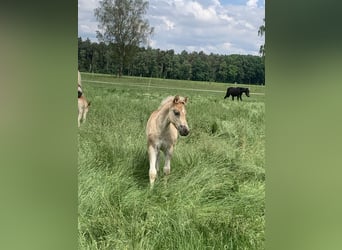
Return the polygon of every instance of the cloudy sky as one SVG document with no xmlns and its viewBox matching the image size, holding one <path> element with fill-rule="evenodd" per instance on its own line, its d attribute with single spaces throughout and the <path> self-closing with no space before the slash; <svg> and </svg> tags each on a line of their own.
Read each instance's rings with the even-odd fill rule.
<svg viewBox="0 0 342 250">
<path fill-rule="evenodd" d="M 189 52 L 196 51 L 203 51 L 207 54 L 211 53 L 226 54 L 247 54 L 258 55 L 260 45 L 264 43 L 264 37 L 259 37 L 258 32 L 259 26 L 263 24 L 263 19 L 265 16 L 265 0 L 149 0 L 149 9 L 146 16 L 150 23 L 150 26 L 154 27 L 154 33 L 149 42 L 149 46 L 163 50 L 174 49 L 176 53 L 180 53 L 183 49 Z M 99 4 L 99 0 L 78 0 L 78 36 L 84 39 L 88 38 L 94 42 L 99 42 L 96 38 L 97 22 L 94 14 L 94 10 Z"/>
</svg>

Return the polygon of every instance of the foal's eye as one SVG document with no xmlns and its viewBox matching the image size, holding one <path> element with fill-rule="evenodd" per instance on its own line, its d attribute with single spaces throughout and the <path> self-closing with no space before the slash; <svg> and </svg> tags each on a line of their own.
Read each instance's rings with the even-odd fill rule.
<svg viewBox="0 0 342 250">
<path fill-rule="evenodd" d="M 176 110 L 173 111 L 176 116 L 179 116 L 180 114 L 180 112 Z"/>
</svg>

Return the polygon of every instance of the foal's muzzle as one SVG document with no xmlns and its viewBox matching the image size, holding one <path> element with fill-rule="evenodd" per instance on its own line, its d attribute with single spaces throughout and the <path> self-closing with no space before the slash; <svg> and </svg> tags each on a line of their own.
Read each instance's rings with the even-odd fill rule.
<svg viewBox="0 0 342 250">
<path fill-rule="evenodd" d="M 180 125 L 178 129 L 179 132 L 181 136 L 187 136 L 189 133 L 189 129 L 186 127 L 188 126 Z"/>
</svg>

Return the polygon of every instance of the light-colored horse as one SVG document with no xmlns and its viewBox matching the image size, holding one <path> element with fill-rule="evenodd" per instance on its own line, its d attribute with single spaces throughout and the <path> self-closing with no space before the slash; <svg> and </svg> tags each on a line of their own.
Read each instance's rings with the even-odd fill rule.
<svg viewBox="0 0 342 250">
<path fill-rule="evenodd" d="M 85 122 L 87 113 L 88 113 L 91 102 L 88 102 L 85 97 L 83 93 L 82 96 L 78 98 L 78 127 L 80 127 L 81 123 L 81 119 L 84 123 Z"/>
<path fill-rule="evenodd" d="M 86 119 L 86 116 L 89 110 L 90 102 L 87 101 L 84 95 L 82 90 L 81 77 L 79 70 L 78 73 L 78 127 L 80 127 L 81 123 L 81 119 L 84 123 Z"/>
<path fill-rule="evenodd" d="M 165 157 L 164 174 L 166 175 L 170 174 L 171 167 L 170 162 L 173 152 L 174 146 L 178 137 L 178 131 L 181 136 L 187 136 L 189 133 L 189 128 L 186 119 L 186 115 L 185 104 L 187 103 L 188 97 L 170 96 L 164 99 L 158 109 L 152 113 L 147 123 L 146 131 L 148 146 L 148 152 L 150 165 L 149 172 L 149 176 L 151 187 L 152 187 L 155 181 L 159 167 L 160 150 L 164 152 Z"/>
</svg>

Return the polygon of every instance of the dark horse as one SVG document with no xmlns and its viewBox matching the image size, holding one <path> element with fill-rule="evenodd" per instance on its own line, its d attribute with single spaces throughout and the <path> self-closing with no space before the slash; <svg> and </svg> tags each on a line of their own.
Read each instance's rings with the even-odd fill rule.
<svg viewBox="0 0 342 250">
<path fill-rule="evenodd" d="M 237 96 L 237 99 L 242 101 L 242 98 L 241 97 L 244 92 L 248 98 L 249 96 L 249 90 L 248 88 L 236 87 L 229 87 L 227 90 L 226 94 L 224 98 L 225 99 L 231 95 L 232 96 L 232 100 L 234 100 L 234 97 Z"/>
</svg>

